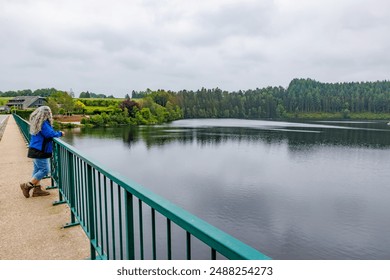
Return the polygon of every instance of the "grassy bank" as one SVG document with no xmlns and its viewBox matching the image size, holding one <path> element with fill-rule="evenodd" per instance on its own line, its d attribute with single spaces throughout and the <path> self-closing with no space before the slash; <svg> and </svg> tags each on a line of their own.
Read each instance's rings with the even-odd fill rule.
<svg viewBox="0 0 390 280">
<path fill-rule="evenodd" d="M 12 97 L 0 97 L 0 106 L 2 106 L 6 104 L 11 98 L 12 100 Z"/>
</svg>

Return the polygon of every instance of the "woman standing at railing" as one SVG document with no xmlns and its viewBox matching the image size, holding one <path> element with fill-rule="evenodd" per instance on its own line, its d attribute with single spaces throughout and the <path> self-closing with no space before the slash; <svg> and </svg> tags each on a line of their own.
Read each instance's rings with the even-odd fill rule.
<svg viewBox="0 0 390 280">
<path fill-rule="evenodd" d="M 29 198 L 31 189 L 33 189 L 32 197 L 41 196 L 45 196 L 50 194 L 49 192 L 42 190 L 40 183 L 41 180 L 50 173 L 50 165 L 49 160 L 52 155 L 53 144 L 52 141 L 54 137 L 60 137 L 64 135 L 64 132 L 54 130 L 52 126 L 53 124 L 53 119 L 51 109 L 47 106 L 41 106 L 34 111 L 30 116 L 30 135 L 31 135 L 28 153 L 28 157 L 33 159 L 34 168 L 32 177 L 30 181 L 19 185 L 25 197 Z"/>
</svg>

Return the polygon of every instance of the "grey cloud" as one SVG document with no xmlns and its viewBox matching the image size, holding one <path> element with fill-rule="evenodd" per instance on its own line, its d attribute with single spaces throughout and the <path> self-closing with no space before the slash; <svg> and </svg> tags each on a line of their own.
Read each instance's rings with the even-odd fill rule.
<svg viewBox="0 0 390 280">
<path fill-rule="evenodd" d="M 359 32 L 366 29 L 374 29 L 381 26 L 385 26 L 389 27 L 390 21 L 390 2 L 381 2 L 381 5 L 377 5 L 376 1 L 372 1 L 370 6 L 362 5 L 358 2 L 352 4 L 342 11 L 340 15 L 340 21 L 343 28 L 355 30 L 355 31 Z"/>
<path fill-rule="evenodd" d="M 85 44 L 89 44 L 101 47 L 105 51 L 109 53 L 113 53 L 121 51 L 128 48 L 135 48 L 141 51 L 152 51 L 156 49 L 153 43 L 154 36 L 150 30 L 140 30 L 129 28 L 121 30 L 116 30 L 113 28 L 102 26 L 98 26 L 98 27 L 81 30 L 75 36 L 78 41 L 85 42 Z"/>
<path fill-rule="evenodd" d="M 81 45 L 76 42 L 69 41 L 65 40 L 31 40 L 28 47 L 31 51 L 41 59 L 45 59 L 57 61 L 69 60 L 80 61 L 89 60 L 94 58 L 96 54 L 94 50 L 93 46 Z"/>
<path fill-rule="evenodd" d="M 308 77 L 326 81 L 346 79 L 350 80 L 387 79 L 390 71 L 390 57 L 387 52 L 390 47 L 390 2 L 386 0 L 326 0 L 321 1 L 259 0 L 225 1 L 209 0 L 187 1 L 172 0 L 154 1 L 91 1 L 78 4 L 62 1 L 60 11 L 54 1 L 39 1 L 2 1 L 0 6 L 5 12 L 0 14 L 0 52 L 1 90 L 9 90 L 14 85 L 18 85 L 16 77 L 20 77 L 20 88 L 39 85 L 71 87 L 75 89 L 120 92 L 128 88 L 139 90 L 147 88 L 184 89 L 196 89 L 202 87 L 218 87 L 228 90 L 246 89 L 267 86 L 287 86 L 290 80 L 296 77 Z M 46 85 L 52 81 L 57 83 Z"/>
<path fill-rule="evenodd" d="M 198 24 L 206 30 L 224 35 L 236 35 L 243 36 L 241 35 L 261 36 L 266 35 L 270 26 L 272 14 L 275 12 L 275 7 L 271 1 L 258 1 L 260 2 L 238 3 L 230 4 L 223 6 L 217 10 L 206 12 L 198 18 Z"/>
<path fill-rule="evenodd" d="M 207 10 L 187 19 L 192 23 L 193 29 L 178 40 L 189 46 L 200 47 L 207 47 L 224 43 L 228 38 L 235 37 L 244 39 L 248 37 L 263 37 L 272 36 L 273 32 L 270 28 L 272 24 L 272 16 L 275 11 L 275 7 L 271 1 L 259 1 L 261 2 L 239 3 L 235 3 L 223 5 L 217 9 Z"/>
</svg>

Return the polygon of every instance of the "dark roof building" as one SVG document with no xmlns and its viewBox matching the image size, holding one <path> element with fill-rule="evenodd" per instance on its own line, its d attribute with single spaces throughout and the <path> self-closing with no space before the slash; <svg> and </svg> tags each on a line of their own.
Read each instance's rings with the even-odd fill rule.
<svg viewBox="0 0 390 280">
<path fill-rule="evenodd" d="M 23 109 L 36 108 L 44 105 L 45 99 L 45 98 L 38 96 L 19 96 L 7 101 L 9 102 L 5 105 L 10 108 L 14 107 L 18 109 Z"/>
<path fill-rule="evenodd" d="M 0 112 L 7 112 L 5 113 L 9 112 L 9 108 L 6 106 L 0 106 Z"/>
</svg>

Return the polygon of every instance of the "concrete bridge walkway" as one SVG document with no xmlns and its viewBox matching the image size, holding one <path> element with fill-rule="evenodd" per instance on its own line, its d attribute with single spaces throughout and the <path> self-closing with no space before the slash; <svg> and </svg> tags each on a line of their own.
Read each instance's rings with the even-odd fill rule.
<svg viewBox="0 0 390 280">
<path fill-rule="evenodd" d="M 27 157 L 27 148 L 22 135 L 18 128 L 14 118 L 10 115 L 0 142 L 0 260 L 76 260 L 89 258 L 89 241 L 80 226 L 64 229 L 63 225 L 70 221 L 70 210 L 66 204 L 52 206 L 52 202 L 58 200 L 58 189 L 50 190 L 50 196 L 25 198 L 22 193 L 19 184 L 30 180 L 32 169 L 32 160 Z M 50 179 L 42 180 L 44 187 L 50 185 Z"/>
</svg>

